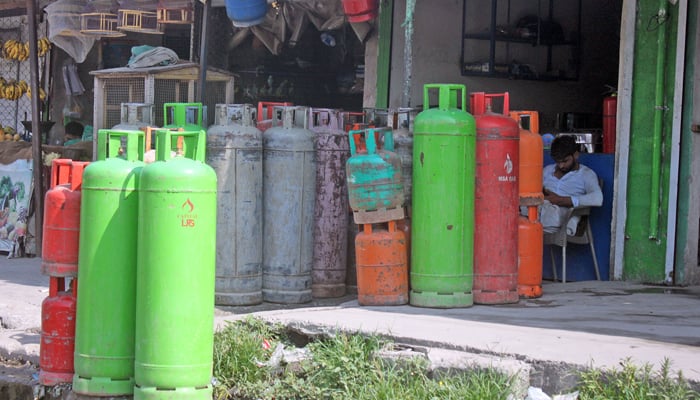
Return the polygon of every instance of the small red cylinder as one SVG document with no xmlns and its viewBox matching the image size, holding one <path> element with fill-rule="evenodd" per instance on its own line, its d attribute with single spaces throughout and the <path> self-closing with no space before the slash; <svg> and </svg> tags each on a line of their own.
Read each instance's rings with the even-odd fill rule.
<svg viewBox="0 0 700 400">
<path fill-rule="evenodd" d="M 80 218 L 81 189 L 83 169 L 90 163 L 63 159 L 54 159 L 52 163 L 51 189 L 45 195 L 41 269 L 43 274 L 58 277 L 77 277 Z"/>
<path fill-rule="evenodd" d="M 606 96 L 603 101 L 603 153 L 614 153 L 616 145 L 616 126 L 617 104 L 617 95 L 612 95 L 610 96 Z"/>
<path fill-rule="evenodd" d="M 275 106 L 291 106 L 294 104 L 290 102 L 258 102 L 256 121 L 256 127 L 263 132 L 268 129 L 271 128 L 273 123 L 274 109 Z"/>
<path fill-rule="evenodd" d="M 378 0 L 342 0 L 343 9 L 348 19 L 348 21 L 354 23 L 368 21 L 377 17 L 379 9 L 378 4 Z"/>
<path fill-rule="evenodd" d="M 542 277 L 543 243 L 543 229 L 541 224 L 536 220 L 532 221 L 525 217 L 519 217 L 518 234 L 518 295 L 528 298 L 536 298 L 542 296 Z"/>
<path fill-rule="evenodd" d="M 396 229 L 396 221 L 389 221 L 386 229 L 379 227 L 384 224 L 364 224 L 355 239 L 358 299 L 359 305 L 370 306 L 402 305 L 408 303 L 408 278 L 406 240 L 403 232 Z"/>
<path fill-rule="evenodd" d="M 51 386 L 58 384 L 72 382 L 74 370 L 74 361 L 76 303 L 75 288 L 77 283 L 74 279 L 70 288 L 65 288 L 65 278 L 59 277 L 50 277 L 49 295 L 42 303 L 42 318 L 40 348 L 40 366 L 39 381 L 42 385 Z"/>
<path fill-rule="evenodd" d="M 475 115 L 476 125 L 476 165 L 474 258 L 473 300 L 478 304 L 504 304 L 518 302 L 517 283 L 518 264 L 517 259 L 518 236 L 519 190 L 519 124 L 510 117 L 491 112 L 487 102 L 486 113 Z M 507 108 L 504 113 L 508 114 Z"/>
</svg>

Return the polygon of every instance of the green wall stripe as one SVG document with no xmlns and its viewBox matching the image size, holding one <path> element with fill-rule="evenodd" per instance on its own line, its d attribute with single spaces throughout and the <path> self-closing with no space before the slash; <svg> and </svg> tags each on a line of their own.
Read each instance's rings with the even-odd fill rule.
<svg viewBox="0 0 700 400">
<path fill-rule="evenodd" d="M 382 0 L 380 6 L 379 22 L 377 60 L 376 104 L 375 108 L 388 108 L 388 103 L 390 83 L 391 54 L 392 48 L 393 8 L 394 0 Z"/>
</svg>

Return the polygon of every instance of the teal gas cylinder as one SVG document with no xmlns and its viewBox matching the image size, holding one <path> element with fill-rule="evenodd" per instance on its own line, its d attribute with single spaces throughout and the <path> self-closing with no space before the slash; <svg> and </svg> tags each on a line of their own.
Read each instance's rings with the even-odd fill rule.
<svg viewBox="0 0 700 400">
<path fill-rule="evenodd" d="M 413 155 L 413 122 L 417 113 L 416 109 L 410 108 L 389 109 L 387 121 L 389 125 L 393 130 L 393 134 L 395 151 L 399 156 L 401 160 L 402 175 L 404 194 L 404 205 L 407 210 L 407 214 L 410 218 L 411 211 Z"/>
<path fill-rule="evenodd" d="M 404 195 L 401 171 L 401 159 L 394 151 L 393 134 L 391 128 L 369 128 L 364 130 L 352 130 L 348 132 L 351 155 L 346 164 L 346 172 L 350 207 L 354 212 L 371 211 L 386 209 L 394 209 L 402 207 L 404 202 Z M 382 140 L 381 147 L 377 144 L 378 140 Z"/>
<path fill-rule="evenodd" d="M 212 396 L 213 332 L 216 243 L 216 202 L 217 180 L 215 171 L 204 163 L 205 131 L 177 132 L 158 129 L 156 143 L 156 161 L 143 167 L 140 178 L 136 303 L 134 377 L 134 399 L 165 399 L 180 398 L 210 400 Z M 193 149 L 192 158 L 171 155 L 171 144 L 182 136 L 184 144 L 183 153 L 187 154 L 187 149 Z"/>
<path fill-rule="evenodd" d="M 206 162 L 216 171 L 218 184 L 217 193 L 217 242 L 216 265 L 216 305 L 254 305 L 262 302 L 262 246 L 263 240 L 262 211 L 263 178 L 262 155 L 262 132 L 255 127 L 255 107 L 249 104 L 217 104 L 215 124 L 207 129 L 207 149 Z"/>
<path fill-rule="evenodd" d="M 137 231 L 139 174 L 143 166 L 144 144 L 144 133 L 139 131 L 98 130 L 96 161 L 87 166 L 83 173 L 78 277 L 80 300 L 77 305 L 73 391 L 79 394 L 94 396 L 116 396 L 129 395 L 133 392 L 134 356 L 134 321 L 136 280 L 136 235 Z"/>
<path fill-rule="evenodd" d="M 474 117 L 466 112 L 466 95 L 464 85 L 431 84 L 424 86 L 424 110 L 416 116 L 414 124 L 412 216 L 411 222 L 412 244 L 410 281 L 411 285 L 410 304 L 415 306 L 443 308 L 467 307 L 472 305 L 475 177 L 476 167 L 476 129 Z M 430 107 L 430 89 L 438 89 L 439 98 L 438 107 Z M 458 109 L 458 98 L 462 99 Z"/>
</svg>

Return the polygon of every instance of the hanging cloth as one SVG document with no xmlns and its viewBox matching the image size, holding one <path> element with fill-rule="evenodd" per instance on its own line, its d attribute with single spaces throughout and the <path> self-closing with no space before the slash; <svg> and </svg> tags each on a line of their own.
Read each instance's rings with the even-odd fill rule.
<svg viewBox="0 0 700 400">
<path fill-rule="evenodd" d="M 62 72 L 66 94 L 67 96 L 76 95 L 80 95 L 85 92 L 85 88 L 82 83 L 78 75 L 77 68 L 76 64 L 70 62 L 62 67 Z"/>
</svg>

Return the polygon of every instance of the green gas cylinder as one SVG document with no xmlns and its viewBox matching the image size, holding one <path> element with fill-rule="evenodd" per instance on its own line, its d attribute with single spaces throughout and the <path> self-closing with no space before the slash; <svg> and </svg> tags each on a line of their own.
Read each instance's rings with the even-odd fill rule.
<svg viewBox="0 0 700 400">
<path fill-rule="evenodd" d="M 134 379 L 134 399 L 212 399 L 213 331 L 215 283 L 216 241 L 217 178 L 215 171 L 204 163 L 205 131 L 187 132 L 174 132 L 170 130 L 158 130 L 156 134 L 156 161 L 142 168 L 140 180 L 136 304 Z M 170 154 L 177 137 L 183 137 L 184 149 L 177 152 L 187 154 L 187 148 L 194 149 L 193 158 Z"/>
<path fill-rule="evenodd" d="M 476 168 L 476 131 L 475 120 L 466 110 L 466 94 L 464 85 L 430 84 L 424 86 L 424 110 L 415 117 L 414 128 L 413 167 L 413 196 L 411 269 L 410 278 L 411 287 L 410 304 L 414 306 L 444 308 L 465 307 L 472 306 L 475 174 Z M 430 89 L 437 89 L 439 96 L 438 107 L 430 108 Z M 458 100 L 461 96 L 461 105 L 458 109 Z"/>
<path fill-rule="evenodd" d="M 89 165 L 83 172 L 78 279 L 81 302 L 77 306 L 75 345 L 73 391 L 79 394 L 94 396 L 113 396 L 130 395 L 133 390 L 134 331 L 136 276 L 136 245 L 139 175 L 143 166 L 144 144 L 144 132 L 138 131 L 98 130 L 97 160 Z"/>
<path fill-rule="evenodd" d="M 204 108 L 202 103 L 164 103 L 163 108 L 163 128 L 182 128 L 186 131 L 198 131 L 205 128 L 206 123 L 204 121 Z"/>
</svg>

